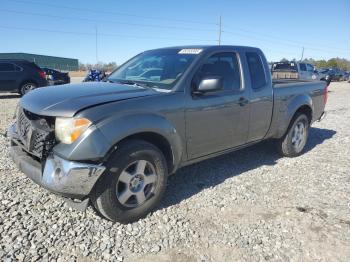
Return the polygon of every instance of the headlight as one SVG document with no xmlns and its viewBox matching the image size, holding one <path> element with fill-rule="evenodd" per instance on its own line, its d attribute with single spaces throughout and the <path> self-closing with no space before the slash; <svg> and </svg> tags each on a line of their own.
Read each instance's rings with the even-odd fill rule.
<svg viewBox="0 0 350 262">
<path fill-rule="evenodd" d="M 70 144 L 74 142 L 91 124 L 91 121 L 85 118 L 69 118 L 57 117 L 55 121 L 55 135 L 57 139 L 61 142 L 66 144 Z"/>
</svg>

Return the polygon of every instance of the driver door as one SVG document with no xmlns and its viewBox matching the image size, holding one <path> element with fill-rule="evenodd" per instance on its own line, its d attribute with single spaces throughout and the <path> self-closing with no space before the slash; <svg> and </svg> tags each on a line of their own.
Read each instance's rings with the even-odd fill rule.
<svg viewBox="0 0 350 262">
<path fill-rule="evenodd" d="M 188 159 L 192 159 L 228 149 L 245 143 L 247 139 L 249 118 L 249 93 L 241 85 L 240 69 L 237 54 L 233 52 L 226 52 L 224 53 L 217 53 L 207 58 L 195 74 L 192 82 L 194 86 L 202 79 L 212 76 L 221 77 L 223 81 L 223 90 L 196 95 L 193 92 L 188 95 L 185 112 L 187 145 Z"/>
</svg>

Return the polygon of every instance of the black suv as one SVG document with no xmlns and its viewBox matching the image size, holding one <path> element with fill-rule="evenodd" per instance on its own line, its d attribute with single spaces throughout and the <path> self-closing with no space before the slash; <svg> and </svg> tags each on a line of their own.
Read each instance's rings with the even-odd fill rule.
<svg viewBox="0 0 350 262">
<path fill-rule="evenodd" d="M 47 85 L 47 82 L 45 72 L 39 67 L 35 63 L 24 60 L 6 59 L 0 59 L 0 92 L 17 92 L 22 95 L 38 87 L 42 87 Z"/>
</svg>

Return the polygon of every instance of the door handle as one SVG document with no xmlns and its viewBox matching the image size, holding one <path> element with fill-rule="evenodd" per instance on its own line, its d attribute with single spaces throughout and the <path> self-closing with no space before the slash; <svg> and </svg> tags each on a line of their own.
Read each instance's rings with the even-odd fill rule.
<svg viewBox="0 0 350 262">
<path fill-rule="evenodd" d="M 246 106 L 244 105 L 248 104 L 249 101 L 247 101 L 249 100 L 243 97 L 240 97 L 238 101 L 238 104 L 241 106 Z"/>
</svg>

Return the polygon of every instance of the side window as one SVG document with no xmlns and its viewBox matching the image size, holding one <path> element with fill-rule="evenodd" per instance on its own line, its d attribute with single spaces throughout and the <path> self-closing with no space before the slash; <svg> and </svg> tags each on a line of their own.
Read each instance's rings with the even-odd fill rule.
<svg viewBox="0 0 350 262">
<path fill-rule="evenodd" d="M 15 71 L 15 68 L 14 64 L 10 63 L 0 63 L 0 72 L 10 72 Z"/>
<path fill-rule="evenodd" d="M 306 69 L 306 65 L 304 63 L 300 63 L 299 66 L 301 71 L 308 71 Z"/>
<path fill-rule="evenodd" d="M 310 64 L 306 64 L 307 68 L 307 71 L 313 72 L 314 70 L 314 66 Z"/>
<path fill-rule="evenodd" d="M 235 53 L 218 53 L 208 58 L 204 63 L 196 74 L 195 81 L 199 81 L 206 77 L 214 76 L 218 76 L 222 78 L 224 87 L 224 90 L 240 90 L 241 87 L 240 72 L 237 56 Z"/>
<path fill-rule="evenodd" d="M 254 89 L 258 89 L 263 87 L 266 86 L 267 82 L 265 74 L 264 66 L 263 65 L 262 60 L 259 54 L 254 52 L 247 52 L 246 55 L 247 60 L 248 64 L 251 81 L 252 87 Z"/>
</svg>

